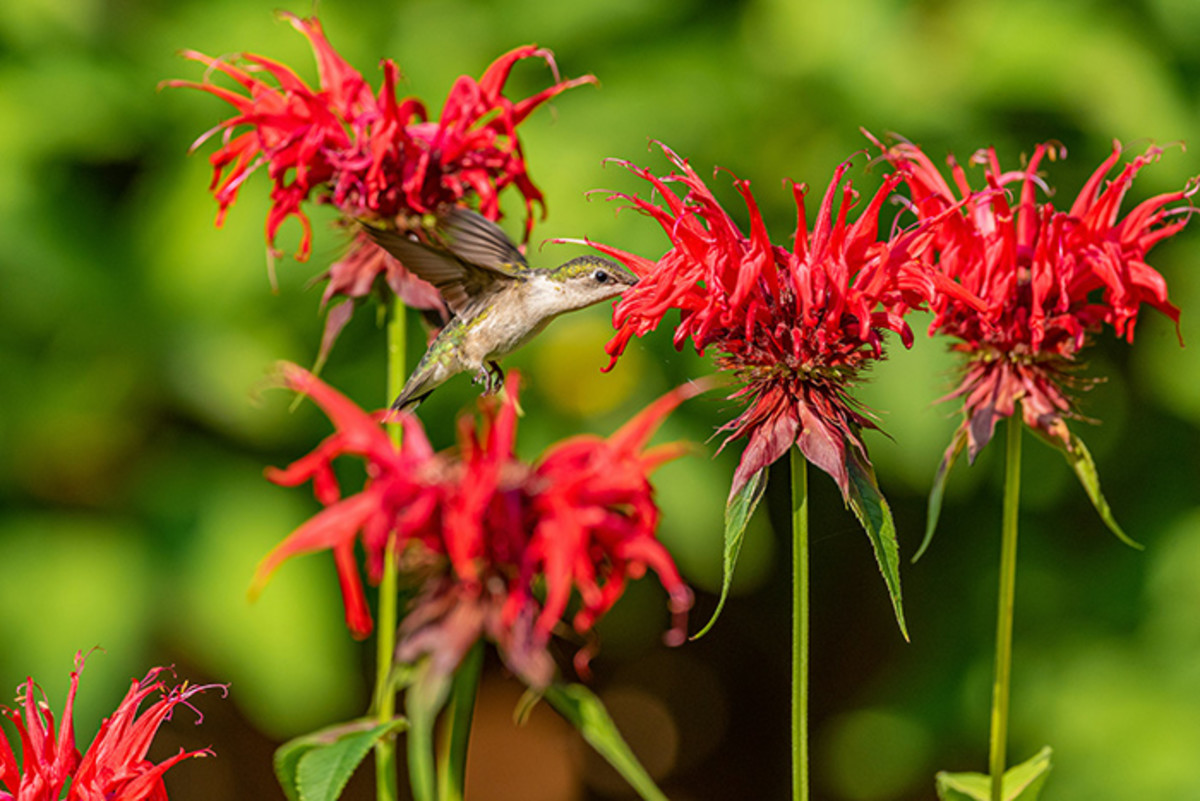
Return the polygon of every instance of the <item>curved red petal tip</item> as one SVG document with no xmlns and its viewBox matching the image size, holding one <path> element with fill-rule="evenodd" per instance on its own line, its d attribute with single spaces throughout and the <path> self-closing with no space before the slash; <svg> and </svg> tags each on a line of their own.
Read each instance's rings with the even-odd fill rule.
<svg viewBox="0 0 1200 801">
<path fill-rule="evenodd" d="M 323 38 L 323 29 L 317 17 L 302 17 L 292 12 L 278 8 L 275 12 L 276 18 L 287 22 L 299 32 L 312 42 L 314 35 Z"/>
<path fill-rule="evenodd" d="M 304 392 L 317 380 L 311 372 L 295 363 L 282 360 L 276 363 L 276 374 L 285 386 L 299 392 Z"/>
<path fill-rule="evenodd" d="M 688 382 L 665 394 L 637 414 L 609 438 L 609 442 L 612 447 L 619 450 L 636 450 L 642 448 L 664 420 L 682 402 L 711 389 L 717 384 L 711 375 Z"/>
<path fill-rule="evenodd" d="M 859 129 L 861 134 L 882 151 L 886 152 L 887 148 L 879 138 L 872 134 L 869 130 L 860 125 Z"/>
<path fill-rule="evenodd" d="M 682 158 L 672 149 L 661 140 L 651 139 L 650 142 L 651 145 L 656 145 L 661 149 L 668 159 L 680 169 L 689 172 L 691 171 L 687 160 Z"/>
<path fill-rule="evenodd" d="M 673 647 L 683 644 L 687 639 L 687 613 L 692 608 L 694 601 L 694 596 L 691 589 L 682 584 L 669 589 L 669 598 L 668 607 L 672 614 L 673 619 L 672 628 L 664 633 L 663 640 L 666 645 Z"/>
<path fill-rule="evenodd" d="M 641 464 L 644 472 L 648 474 L 656 470 L 662 465 L 688 454 L 694 454 L 699 452 L 699 446 L 689 442 L 675 442 L 654 447 L 646 451 L 641 458 Z"/>
<path fill-rule="evenodd" d="M 515 369 L 508 372 L 504 386 L 506 398 L 506 404 L 510 403 L 519 408 L 518 398 L 520 389 L 521 379 L 521 375 L 520 371 Z"/>
<path fill-rule="evenodd" d="M 367 639 L 373 633 L 373 621 L 368 611 L 362 609 L 347 607 L 346 612 L 346 623 L 353 639 L 360 641 Z"/>
<path fill-rule="evenodd" d="M 592 676 L 590 665 L 591 660 L 595 655 L 597 650 L 594 644 L 588 644 L 575 653 L 573 660 L 573 666 L 577 675 L 584 681 L 589 681 Z"/>
</svg>

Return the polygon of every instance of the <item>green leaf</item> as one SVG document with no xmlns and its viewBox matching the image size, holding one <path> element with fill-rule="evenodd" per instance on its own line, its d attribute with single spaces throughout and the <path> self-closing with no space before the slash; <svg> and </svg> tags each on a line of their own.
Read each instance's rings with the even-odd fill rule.
<svg viewBox="0 0 1200 801">
<path fill-rule="evenodd" d="M 961 427 L 956 432 L 949 447 L 944 454 L 935 476 L 928 500 L 926 529 L 923 540 L 912 559 L 913 564 L 919 560 L 931 542 L 940 516 L 945 485 L 947 477 L 957 458 L 961 453 L 968 439 L 968 433 L 966 427 Z"/>
<path fill-rule="evenodd" d="M 1117 522 L 1101 490 L 1098 473 L 1094 460 L 1082 440 L 1070 432 L 1070 447 L 1057 440 L 1042 440 L 1048 442 L 1062 453 L 1078 477 L 1095 509 L 1111 531 L 1124 543 L 1140 551 L 1144 546 L 1126 535 Z"/>
<path fill-rule="evenodd" d="M 873 468 L 856 454 L 852 448 L 848 448 L 846 462 L 849 478 L 848 502 L 868 535 L 891 599 L 898 624 L 905 639 L 909 639 L 903 612 L 899 571 L 899 552 L 894 521 L 888 504 L 878 488 Z"/>
<path fill-rule="evenodd" d="M 734 571 L 742 545 L 747 525 L 764 493 L 767 481 L 768 470 L 764 468 L 755 473 L 728 502 L 725 513 L 725 522 L 722 588 L 718 604 L 709 621 L 690 639 L 695 640 L 703 636 L 712 628 L 725 605 L 732 582 Z"/>
<path fill-rule="evenodd" d="M 544 694 L 545 699 L 580 732 L 584 738 L 630 785 L 646 801 L 667 801 L 666 796 L 660 791 L 644 768 L 637 760 L 629 746 L 625 743 L 600 699 L 584 686 L 579 684 L 563 685 L 555 684 L 548 687 Z"/>
<path fill-rule="evenodd" d="M 277 780 L 284 794 L 288 801 L 299 801 L 299 790 L 297 785 L 296 776 L 299 761 L 302 756 L 316 746 L 312 744 L 300 742 L 305 738 L 298 738 L 282 744 L 274 753 L 274 768 Z"/>
<path fill-rule="evenodd" d="M 277 778 L 288 801 L 319 801 L 336 798 L 365 754 L 381 737 L 404 728 L 407 724 L 402 717 L 381 725 L 376 720 L 365 718 L 334 725 L 289 741 L 278 748 L 274 756 L 274 767 Z M 360 747 L 361 754 L 349 761 Z"/>
<path fill-rule="evenodd" d="M 1036 801 L 1048 776 L 1051 765 L 1051 748 L 1047 746 L 1032 758 L 1005 771 L 1002 783 L 1002 801 Z M 940 801 L 991 801 L 991 781 L 988 775 L 977 773 L 955 773 L 939 772 L 936 776 L 937 790 Z"/>
</svg>

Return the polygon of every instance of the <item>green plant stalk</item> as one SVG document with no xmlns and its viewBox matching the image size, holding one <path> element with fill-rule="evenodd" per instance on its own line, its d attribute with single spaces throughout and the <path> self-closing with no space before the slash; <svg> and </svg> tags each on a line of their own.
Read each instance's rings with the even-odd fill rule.
<svg viewBox="0 0 1200 801">
<path fill-rule="evenodd" d="M 464 658 L 454 676 L 446 717 L 439 744 L 437 787 L 439 801 L 463 801 L 465 793 L 465 777 L 467 754 L 475 703 L 483 666 L 483 641 L 479 640 Z"/>
<path fill-rule="evenodd" d="M 798 446 L 791 449 L 791 477 L 793 544 L 793 606 L 791 728 L 792 752 L 792 801 L 809 801 L 808 718 L 809 636 L 810 629 L 809 610 L 809 581 L 807 463 Z"/>
<path fill-rule="evenodd" d="M 1009 713 L 1018 526 L 1022 419 L 1018 408 L 1008 421 L 1002 527 L 1002 538 L 998 602 L 996 646 L 989 752 L 989 772 L 991 780 L 991 801 L 1002 801 Z"/>
<path fill-rule="evenodd" d="M 382 576 L 379 587 L 377 618 L 377 671 L 373 701 L 373 709 L 377 720 L 382 724 L 394 718 L 396 697 L 391 678 L 398 616 L 398 588 L 394 533 L 386 544 Z M 405 307 L 400 299 L 396 298 L 390 311 L 386 328 L 387 348 L 387 404 L 398 395 L 406 377 L 406 320 Z M 379 739 L 375 746 L 376 792 L 378 801 L 395 801 L 399 800 L 395 738 L 391 734 Z M 402 427 L 397 423 L 390 421 L 387 425 L 389 435 L 396 447 L 400 446 Z"/>
<path fill-rule="evenodd" d="M 434 801 L 436 789 L 436 775 L 432 737 L 433 725 L 413 725 L 406 733 L 407 759 L 410 787 L 415 801 Z M 415 720 L 411 706 L 409 712 L 409 720 Z"/>
</svg>

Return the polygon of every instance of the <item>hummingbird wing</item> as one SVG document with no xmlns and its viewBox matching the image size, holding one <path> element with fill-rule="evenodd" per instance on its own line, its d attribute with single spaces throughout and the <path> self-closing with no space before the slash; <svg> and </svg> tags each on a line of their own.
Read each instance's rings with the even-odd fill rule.
<svg viewBox="0 0 1200 801">
<path fill-rule="evenodd" d="M 524 257 L 499 226 L 473 211 L 457 207 L 439 220 L 436 230 L 445 248 L 430 246 L 397 231 L 377 228 L 364 224 L 363 229 L 375 242 L 400 261 L 409 270 L 438 289 L 453 313 L 460 316 L 490 287 L 500 281 L 516 279 L 529 269 Z"/>
<path fill-rule="evenodd" d="M 439 219 L 437 227 L 449 250 L 465 262 L 508 276 L 515 277 L 529 268 L 524 256 L 503 230 L 495 223 L 478 213 L 464 207 L 455 207 Z"/>
</svg>

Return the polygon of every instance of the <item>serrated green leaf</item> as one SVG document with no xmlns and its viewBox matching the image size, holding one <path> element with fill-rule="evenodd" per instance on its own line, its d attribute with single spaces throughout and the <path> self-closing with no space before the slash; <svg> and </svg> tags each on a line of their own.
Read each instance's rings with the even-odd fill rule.
<svg viewBox="0 0 1200 801">
<path fill-rule="evenodd" d="M 1097 468 L 1091 455 L 1082 440 L 1070 432 L 1070 449 L 1058 440 L 1046 440 L 1063 454 L 1079 479 L 1094 507 L 1109 529 L 1124 543 L 1140 551 L 1144 546 L 1126 535 L 1117 522 L 1101 490 Z"/>
<path fill-rule="evenodd" d="M 923 540 L 912 559 L 913 564 L 919 560 L 931 542 L 940 516 L 945 485 L 948 475 L 956 460 L 964 448 L 968 438 L 966 427 L 957 429 L 950 445 L 944 454 L 935 476 L 928 500 L 926 528 Z"/>
<path fill-rule="evenodd" d="M 725 521 L 722 588 L 718 603 L 710 619 L 691 639 L 695 640 L 703 636 L 712 628 L 724 607 L 732 584 L 733 575 L 743 542 L 747 525 L 763 495 L 766 487 L 768 471 L 764 468 L 755 473 L 728 502 L 725 512 Z"/>
<path fill-rule="evenodd" d="M 646 801 L 667 801 L 666 797 L 659 789 L 623 739 L 600 699 L 584 686 L 579 684 L 564 685 L 554 684 L 546 689 L 544 697 L 553 707 L 579 731 L 584 738 L 629 784 Z"/>
<path fill-rule="evenodd" d="M 276 750 L 273 758 L 275 774 L 287 801 L 300 801 L 299 790 L 297 786 L 296 773 L 300 758 L 317 745 L 300 741 L 305 738 L 298 738 L 285 743 Z"/>
<path fill-rule="evenodd" d="M 905 639 L 909 639 L 903 612 L 899 571 L 899 552 L 894 520 L 887 502 L 878 488 L 873 468 L 855 454 L 852 448 L 848 448 L 846 462 L 849 478 L 848 502 L 868 535 L 891 599 L 898 624 Z"/>
<path fill-rule="evenodd" d="M 368 730 L 344 736 L 331 744 L 312 748 L 299 759 L 296 780 L 301 801 L 336 801 L 355 770 L 378 740 L 397 729 L 404 721 L 395 720 L 379 724 Z"/>
<path fill-rule="evenodd" d="M 373 718 L 363 718 L 326 727 L 318 731 L 295 738 L 280 746 L 274 754 L 274 766 L 277 779 L 288 801 L 309 801 L 312 797 L 301 789 L 302 785 L 298 777 L 301 762 L 310 754 L 333 747 L 344 739 L 365 736 L 368 740 L 367 750 L 381 737 L 391 732 L 401 730 L 407 723 L 402 717 L 381 725 Z"/>
<path fill-rule="evenodd" d="M 1037 801 L 1051 767 L 1052 750 L 1048 745 L 1032 758 L 1006 771 L 1002 782 L 1002 801 Z M 956 773 L 940 772 L 936 775 L 938 798 L 942 801 L 991 801 L 991 781 L 989 776 L 979 773 Z"/>
</svg>

